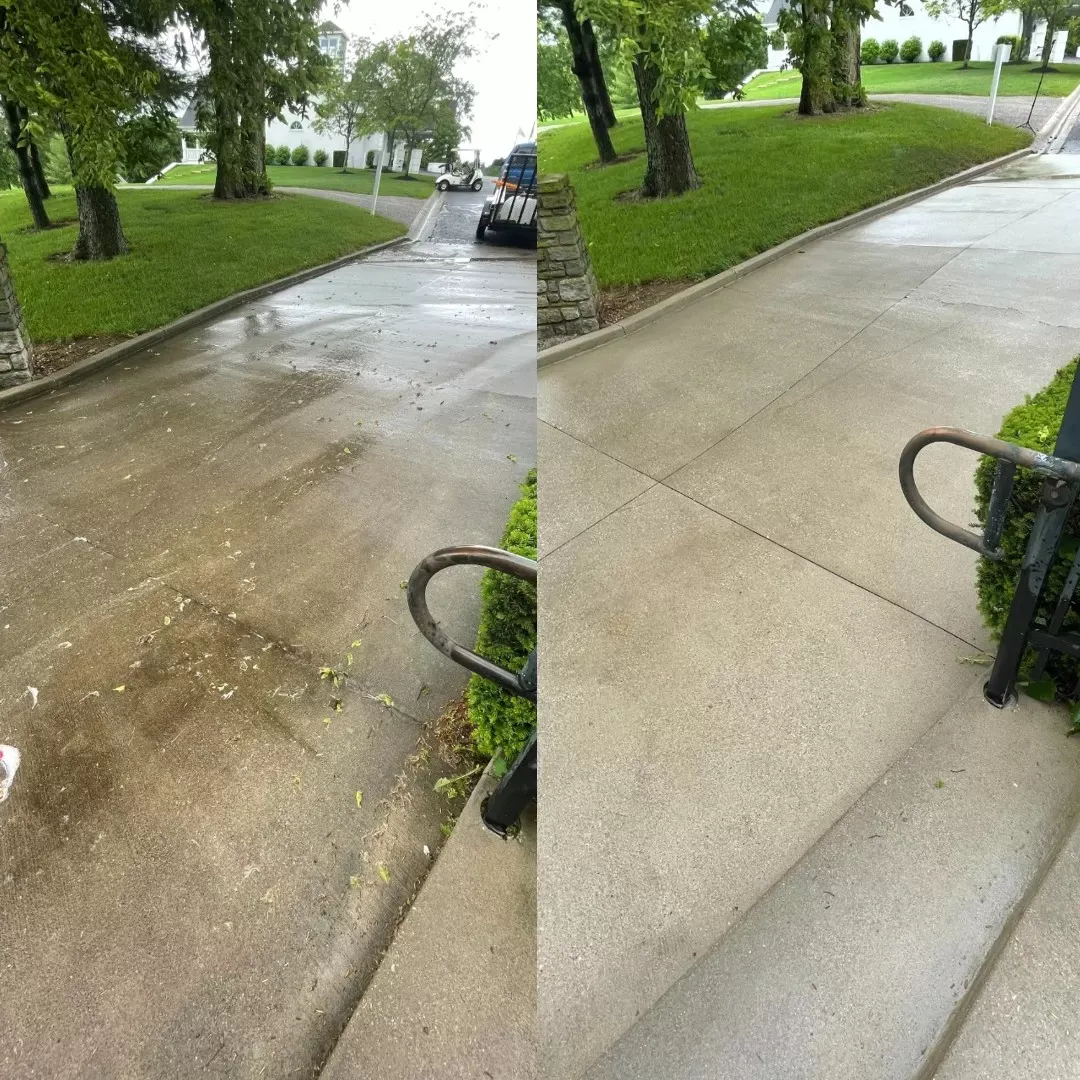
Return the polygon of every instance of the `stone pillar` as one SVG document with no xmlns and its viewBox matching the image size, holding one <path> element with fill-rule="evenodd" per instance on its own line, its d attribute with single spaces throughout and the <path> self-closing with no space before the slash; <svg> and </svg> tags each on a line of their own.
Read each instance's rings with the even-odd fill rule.
<svg viewBox="0 0 1080 1080">
<path fill-rule="evenodd" d="M 598 291 L 586 247 L 579 228 L 573 190 L 566 175 L 551 175 L 540 178 L 538 193 L 538 256 L 537 291 L 538 349 L 545 349 L 572 338 L 598 329 L 597 304 Z"/>
<path fill-rule="evenodd" d="M 24 330 L 20 308 L 9 275 L 6 247 L 0 242 L 0 389 L 30 381 L 33 373 L 31 349 L 29 339 Z"/>
</svg>

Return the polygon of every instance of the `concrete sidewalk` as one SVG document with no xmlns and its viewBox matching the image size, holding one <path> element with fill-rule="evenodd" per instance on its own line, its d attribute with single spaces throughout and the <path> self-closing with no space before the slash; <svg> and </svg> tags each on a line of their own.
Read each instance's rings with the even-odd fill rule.
<svg viewBox="0 0 1080 1080">
<path fill-rule="evenodd" d="M 549 1080 L 575 1080 L 735 925 L 893 764 L 970 693 L 971 668 L 961 661 L 987 644 L 975 606 L 974 554 L 933 534 L 907 509 L 895 475 L 900 449 L 913 433 L 937 423 L 994 433 L 1002 415 L 1076 353 L 1080 339 L 1080 160 L 1036 158 L 818 242 L 620 340 L 540 371 L 542 717 L 543 788 L 561 793 L 540 814 L 538 914 L 540 1073 Z M 936 509 L 964 524 L 971 516 L 974 458 L 951 446 L 920 458 L 919 483 Z M 826 1059 L 811 1076 L 833 1076 Z"/>
</svg>

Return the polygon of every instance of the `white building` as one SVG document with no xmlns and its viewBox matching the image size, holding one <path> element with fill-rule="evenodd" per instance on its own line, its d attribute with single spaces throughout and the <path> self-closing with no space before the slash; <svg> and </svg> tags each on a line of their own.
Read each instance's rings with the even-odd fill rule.
<svg viewBox="0 0 1080 1080">
<path fill-rule="evenodd" d="M 281 120 L 270 120 L 266 126 L 266 144 L 275 148 L 287 145 L 291 150 L 303 144 L 309 151 L 309 164 L 314 164 L 314 153 L 321 149 L 327 153 L 327 165 L 344 166 L 345 141 L 342 136 L 333 133 L 319 134 L 312 125 L 316 116 L 314 105 L 310 105 L 304 116 L 288 111 L 284 112 Z M 178 120 L 181 136 L 181 163 L 198 163 L 210 158 L 203 135 L 198 131 L 193 101 L 188 103 Z M 344 64 L 348 39 L 344 31 L 333 22 L 324 22 L 318 29 L 318 46 L 321 53 Z M 347 166 L 351 168 L 365 168 L 369 152 L 376 151 L 383 145 L 384 137 L 382 132 L 365 134 L 355 139 L 349 147 Z M 385 165 L 391 165 L 392 155 L 388 150 L 385 157 Z"/>
<path fill-rule="evenodd" d="M 967 25 L 956 17 L 931 18 L 919 0 L 903 0 L 895 5 L 879 5 L 880 19 L 871 19 L 862 27 L 862 39 L 872 38 L 880 42 L 893 38 L 901 46 L 909 37 L 919 37 L 924 48 L 919 59 L 927 62 L 927 50 L 932 41 L 942 41 L 946 50 L 943 58 L 946 61 L 953 59 L 955 50 L 962 50 L 967 38 Z M 1000 17 L 989 19 L 974 29 L 971 60 L 992 60 L 992 51 L 999 35 L 1021 35 L 1022 19 L 1019 11 L 1008 11 Z M 787 6 L 787 0 L 771 0 L 767 7 L 763 4 L 763 21 L 768 32 L 776 30 L 779 12 Z M 768 49 L 768 70 L 776 70 L 790 63 L 786 49 Z M 1045 30 L 1045 23 L 1038 27 L 1032 37 L 1032 50 L 1040 49 Z M 956 60 L 964 59 L 962 51 L 955 52 Z"/>
</svg>

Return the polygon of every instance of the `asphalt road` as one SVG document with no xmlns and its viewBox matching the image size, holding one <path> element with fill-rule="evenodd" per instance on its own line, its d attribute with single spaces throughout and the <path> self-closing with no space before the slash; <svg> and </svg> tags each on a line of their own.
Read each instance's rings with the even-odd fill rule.
<svg viewBox="0 0 1080 1080">
<path fill-rule="evenodd" d="M 0 413 L 0 741 L 20 748 L 23 763 L 0 815 L 0 1073 L 6 1078 L 310 1077 L 333 1047 L 436 851 L 448 807 L 431 789 L 445 769 L 425 727 L 464 686 L 465 676 L 414 631 L 400 586 L 422 555 L 451 543 L 497 543 L 520 482 L 535 459 L 535 271 L 531 253 L 454 239 L 456 206 L 436 240 L 389 250 L 255 303 L 49 396 Z M 479 576 L 464 570 L 432 583 L 432 610 L 464 641 L 476 630 Z"/>
</svg>

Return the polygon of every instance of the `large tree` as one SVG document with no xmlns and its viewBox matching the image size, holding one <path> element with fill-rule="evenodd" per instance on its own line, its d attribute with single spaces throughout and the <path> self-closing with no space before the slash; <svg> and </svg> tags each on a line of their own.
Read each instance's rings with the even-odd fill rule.
<svg viewBox="0 0 1080 1080">
<path fill-rule="evenodd" d="M 573 70 L 573 60 L 565 28 L 550 17 L 550 13 L 542 8 L 538 10 L 537 29 L 537 117 L 542 121 L 570 115 L 583 108 L 581 86 Z"/>
<path fill-rule="evenodd" d="M 48 197 L 47 183 L 43 188 L 44 174 L 35 168 L 31 152 L 32 143 L 27 125 L 29 119 L 21 104 L 9 97 L 4 97 L 3 104 L 9 138 L 8 143 L 17 164 L 19 179 L 28 203 L 35 228 L 44 229 L 49 227 L 50 223 L 44 200 Z"/>
<path fill-rule="evenodd" d="M 695 106 L 697 94 L 709 75 L 702 48 L 702 23 L 716 9 L 712 0 L 578 0 L 578 14 L 609 30 L 618 39 L 633 68 L 645 135 L 647 159 L 646 172 L 639 193 L 644 197 L 661 197 L 680 194 L 699 186 L 686 124 L 686 112 Z"/>
<path fill-rule="evenodd" d="M 475 15 L 450 12 L 431 17 L 409 34 L 388 39 L 377 48 L 377 116 L 392 145 L 400 137 L 408 151 L 430 141 L 439 121 L 445 125 L 447 113 L 461 121 L 471 113 L 475 91 L 471 84 L 453 73 L 460 61 L 474 55 L 477 24 Z"/>
<path fill-rule="evenodd" d="M 988 0 L 925 0 L 925 11 L 934 18 L 946 17 L 957 19 L 965 24 L 967 31 L 967 40 L 964 59 L 962 67 L 967 68 L 971 59 L 974 30 L 990 17 L 1000 13 L 1003 9 L 1000 4 L 989 3 Z"/>
</svg>

